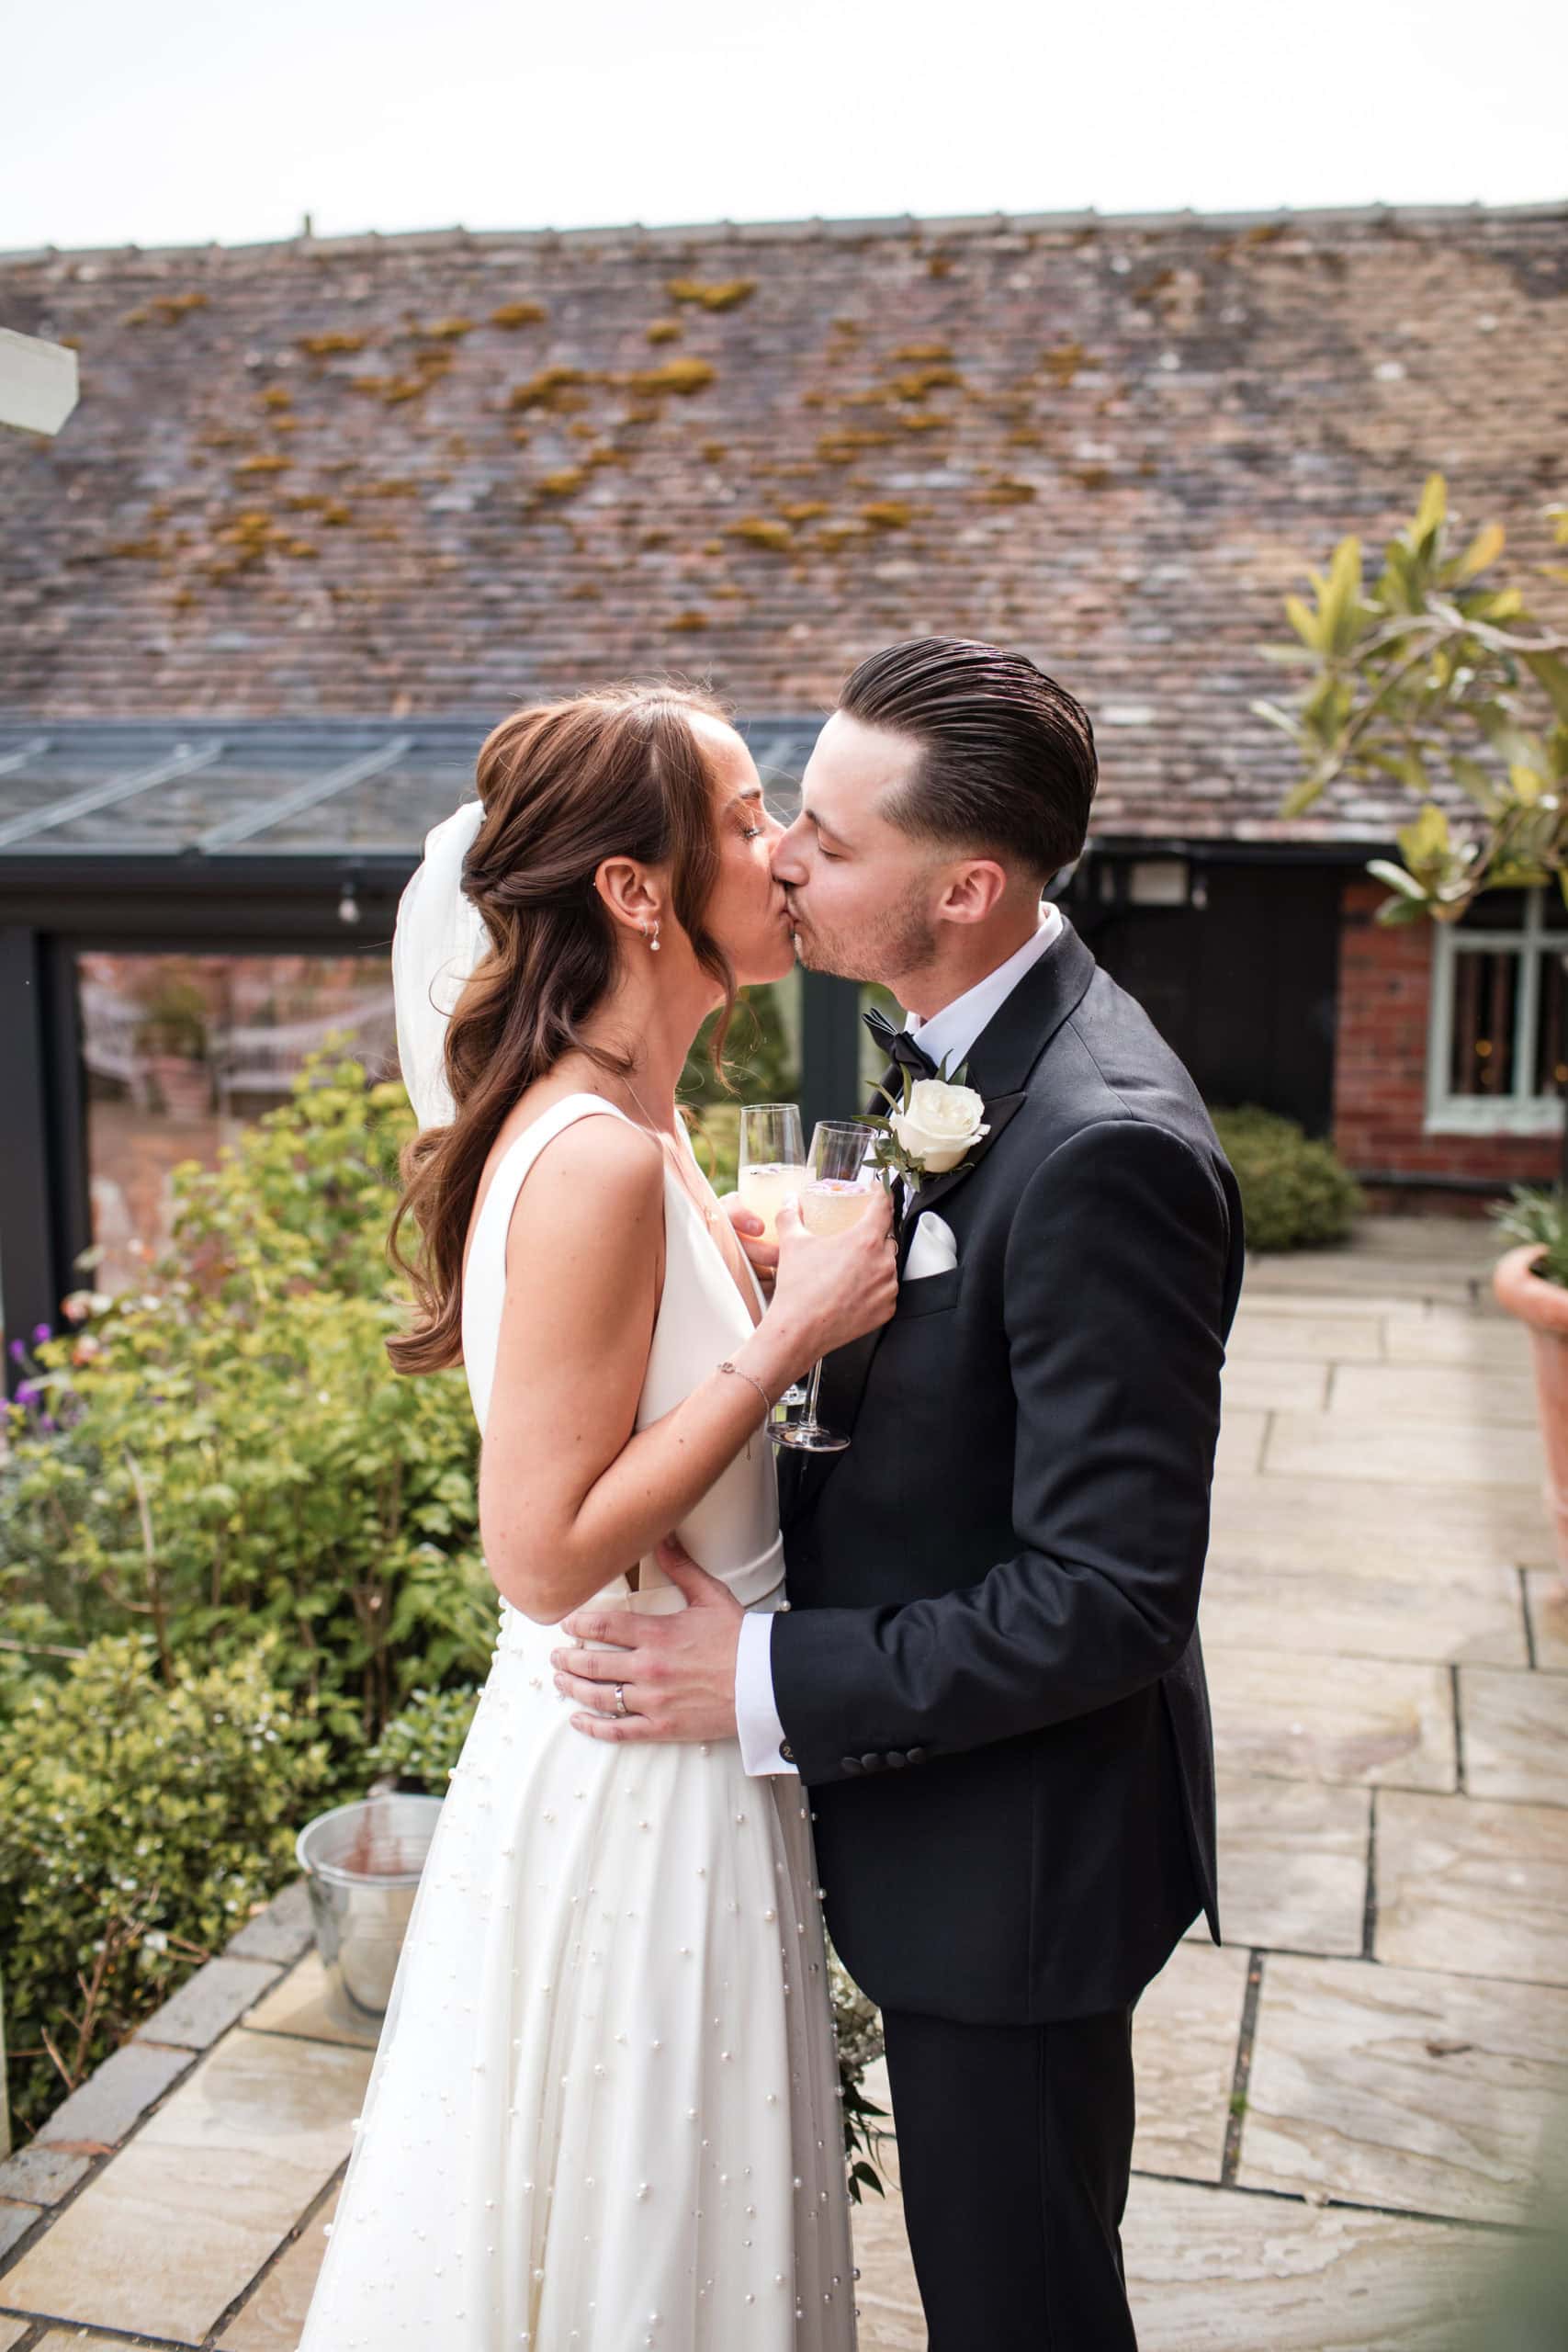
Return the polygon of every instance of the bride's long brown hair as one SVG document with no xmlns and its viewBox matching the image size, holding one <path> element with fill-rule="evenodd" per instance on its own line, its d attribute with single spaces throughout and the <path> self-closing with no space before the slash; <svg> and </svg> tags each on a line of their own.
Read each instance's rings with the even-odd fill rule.
<svg viewBox="0 0 1568 2352">
<path fill-rule="evenodd" d="M 517 711 L 495 728 L 478 754 L 477 783 L 485 815 L 463 865 L 463 888 L 482 914 L 491 944 L 464 986 L 445 1034 L 445 1069 L 456 1112 L 450 1125 L 421 1129 L 399 1155 L 403 1189 L 388 1238 L 389 1261 L 412 1283 L 418 1312 L 412 1327 L 386 1342 L 392 1368 L 406 1374 L 437 1371 L 461 1362 L 461 1275 L 464 1247 L 483 1170 L 499 1131 L 524 1091 L 574 1050 L 612 1074 L 628 1075 L 633 1063 L 584 1038 L 583 1025 L 612 989 L 618 968 L 617 928 L 593 885 L 599 865 L 616 856 L 671 867 L 672 910 L 726 999 L 712 1046 L 716 1069 L 737 998 L 734 967 L 704 920 L 720 862 L 711 780 L 691 716 L 728 716 L 713 698 L 687 685 L 626 684 Z M 398 1245 L 405 1218 L 418 1226 L 419 1246 L 411 1258 Z"/>
</svg>

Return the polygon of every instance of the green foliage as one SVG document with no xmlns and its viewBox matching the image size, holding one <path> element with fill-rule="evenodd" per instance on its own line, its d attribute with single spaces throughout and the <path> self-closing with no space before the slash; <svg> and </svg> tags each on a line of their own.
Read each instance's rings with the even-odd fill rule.
<svg viewBox="0 0 1568 2352">
<path fill-rule="evenodd" d="M 378 1774 L 394 1774 L 401 1787 L 442 1795 L 461 1752 L 478 1706 L 479 1690 L 475 1685 L 442 1690 L 416 1688 L 400 1712 L 391 1719 L 367 1759 Z"/>
<path fill-rule="evenodd" d="M 1221 1145 L 1235 1174 L 1242 1196 L 1247 1247 L 1257 1252 L 1327 1246 L 1345 1239 L 1361 1203 L 1359 1190 L 1329 1143 L 1308 1139 L 1299 1124 L 1254 1105 L 1211 1113 Z"/>
<path fill-rule="evenodd" d="M 4 1951 L 10 2098 L 17 2123 L 33 2126 L 263 1902 L 293 1874 L 294 1834 L 331 1777 L 327 1747 L 275 1687 L 276 1636 L 265 1636 L 223 1665 L 182 1668 L 166 1683 L 148 1636 L 101 1638 L 55 1679 L 37 1674 L 25 1691 L 12 1686 L 10 1713 L 0 1729 L 0 1950 Z"/>
<path fill-rule="evenodd" d="M 1568 1288 L 1568 1195 L 1561 1188 L 1551 1191 L 1514 1186 L 1507 1203 L 1493 1204 L 1488 1212 L 1497 1222 L 1500 1237 L 1512 1248 L 1526 1245 L 1538 1247 L 1545 1253 L 1536 1260 L 1533 1271 L 1540 1278 Z"/>
<path fill-rule="evenodd" d="M 477 1438 L 461 1371 L 410 1381 L 392 1375 L 384 1348 L 405 1311 L 384 1255 L 397 1146 L 412 1123 L 400 1086 L 366 1090 L 356 1063 L 320 1076 L 313 1061 L 289 1102 L 248 1133 L 215 1171 L 186 1162 L 175 1173 L 176 1211 L 171 1248 L 147 1291 L 110 1300 L 85 1294 L 82 1329 L 39 1347 L 40 1416 L 11 1408 L 12 1453 L 0 1469 L 0 1580 L 9 1600 L 40 1605 L 67 1643 L 142 1624 L 152 1633 L 165 1680 L 182 1651 L 223 1663 L 272 1627 L 281 1684 L 317 1717 L 344 1767 L 415 1683 L 474 1674 L 489 1660 L 495 1599 L 477 1543 Z"/>
<path fill-rule="evenodd" d="M 792 1102 L 798 1093 L 798 1071 L 793 1044 L 784 1015 L 779 986 L 750 989 L 741 999 L 726 1042 L 725 1067 L 735 1093 L 727 1095 L 716 1080 L 707 1053 L 714 1020 L 705 1023 L 690 1054 L 678 1090 L 698 1158 L 720 1195 L 737 1188 L 739 1162 L 739 1107 L 742 1102 Z"/>
<path fill-rule="evenodd" d="M 1521 585 L 1482 584 L 1506 544 L 1502 527 L 1488 524 L 1463 546 L 1451 548 L 1445 480 L 1436 472 L 1427 479 L 1415 515 L 1383 548 L 1382 571 L 1369 587 L 1358 539 L 1341 541 L 1325 574 L 1312 573 L 1314 597 L 1284 599 L 1296 644 L 1264 648 L 1269 658 L 1305 671 L 1300 689 L 1284 703 L 1258 702 L 1254 710 L 1289 734 L 1301 757 L 1303 775 L 1280 811 L 1287 819 L 1304 813 L 1337 778 L 1382 786 L 1389 776 L 1420 800 L 1419 816 L 1397 836 L 1404 864 L 1378 859 L 1368 869 L 1392 891 L 1378 913 L 1380 922 L 1457 921 L 1482 890 L 1556 880 L 1568 894 L 1568 642 L 1532 620 Z M 1470 803 L 1475 815 L 1460 823 L 1430 797 L 1438 787 Z M 1549 511 L 1559 544 L 1568 544 L 1568 508 Z"/>
</svg>

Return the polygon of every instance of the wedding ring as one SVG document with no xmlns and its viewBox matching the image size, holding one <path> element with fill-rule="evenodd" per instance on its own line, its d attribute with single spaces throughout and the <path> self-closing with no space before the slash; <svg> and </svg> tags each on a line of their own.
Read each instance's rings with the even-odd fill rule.
<svg viewBox="0 0 1568 2352">
<path fill-rule="evenodd" d="M 629 1712 L 626 1704 L 624 1684 L 618 1682 L 614 1685 L 615 1702 L 615 1712 L 617 1716 L 626 1716 Z"/>
</svg>

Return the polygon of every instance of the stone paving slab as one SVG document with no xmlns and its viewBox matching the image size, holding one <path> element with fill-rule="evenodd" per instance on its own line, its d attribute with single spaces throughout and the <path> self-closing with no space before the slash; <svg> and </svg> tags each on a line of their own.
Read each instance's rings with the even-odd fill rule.
<svg viewBox="0 0 1568 2352">
<path fill-rule="evenodd" d="M 206 1962 L 137 2030 L 135 2039 L 199 2050 L 209 2048 L 276 1979 L 280 1972 L 276 1964 L 254 1960 L 234 1959 L 225 1955 Z"/>
<path fill-rule="evenodd" d="M 340 2192 L 335 2189 L 328 2201 L 307 2221 L 299 2238 L 282 2255 L 235 2318 L 218 2339 L 216 2352 L 295 2352 L 328 2243 L 322 2230 L 334 2222 Z"/>
<path fill-rule="evenodd" d="M 1382 1361 L 1385 1321 L 1351 1313 L 1324 1311 L 1311 1315 L 1270 1313 L 1267 1306 L 1255 1306 L 1239 1310 L 1227 1342 L 1227 1363 L 1279 1357 L 1299 1363 L 1315 1359 L 1324 1362 Z"/>
<path fill-rule="evenodd" d="M 1543 1672 L 1568 1673 L 1568 1586 L 1555 1568 L 1531 1568 L 1527 1571 L 1526 1579 L 1538 1668 Z"/>
<path fill-rule="evenodd" d="M 1230 2098 L 1247 1983 L 1248 1957 L 1247 1951 L 1184 1941 L 1144 1995 L 1134 2014 L 1134 2052 L 1137 2120 L 1134 2160 L 1145 2170 L 1218 2182 L 1221 2175 Z"/>
<path fill-rule="evenodd" d="M 1568 1680 L 1554 1675 L 1517 1674 L 1466 1666 L 1460 1670 L 1460 1703 L 1469 1792 L 1477 1796 L 1568 1806 Z"/>
<path fill-rule="evenodd" d="M 1368 1481 L 1353 1485 L 1312 1473 L 1286 1476 L 1275 1464 L 1266 1475 L 1217 1482 L 1213 1496 L 1211 1554 L 1237 1551 L 1290 1563 L 1355 1568 L 1367 1562 L 1382 1573 L 1397 1567 L 1421 1577 L 1433 1564 L 1469 1569 L 1551 1564 L 1551 1538 L 1539 1487 L 1445 1487 L 1438 1507 L 1394 1485 Z"/>
<path fill-rule="evenodd" d="M 1328 1955 L 1358 1956 L 1363 1945 L 1371 1795 L 1370 1790 L 1221 1772 L 1217 1778 L 1220 1918 L 1226 1947 L 1285 1950 Z M 1188 1933 L 1191 1942 L 1206 1942 L 1209 1930 L 1201 1919 Z"/>
<path fill-rule="evenodd" d="M 1568 1986 L 1568 1812 L 1553 1806 L 1481 1802 L 1472 1797 L 1431 1797 L 1390 1790 L 1378 1800 L 1376 1957 L 1392 1964 Z"/>
<path fill-rule="evenodd" d="M 283 1889 L 230 1940 L 225 1949 L 225 1957 L 272 1961 L 286 1965 L 299 1958 L 310 1944 L 312 1932 L 306 1880 L 302 1877 Z"/>
<path fill-rule="evenodd" d="M 0 2201 L 0 2260 L 8 2255 L 32 2229 L 48 2209 L 28 2201 Z M 0 2280 L 0 2292 L 4 2292 L 4 2282 Z"/>
<path fill-rule="evenodd" d="M 0 2292 L 11 2308 L 198 2345 L 262 2267 L 346 2155 L 373 2054 L 241 2031 L 228 2034 L 121 2154 L 87 2186 L 0 2283 Z"/>
<path fill-rule="evenodd" d="M 0 2198 L 29 2201 L 47 2206 L 59 2201 L 89 2171 L 92 2157 L 34 2140 L 0 2165 Z"/>
<path fill-rule="evenodd" d="M 377 2042 L 333 2016 L 327 2005 L 327 1979 L 320 1955 L 312 1951 L 244 2017 L 245 2027 L 254 2031 L 374 2051 Z"/>
<path fill-rule="evenodd" d="M 1332 1366 L 1326 1409 L 1334 1416 L 1348 1413 L 1365 1419 L 1427 1419 L 1478 1426 L 1536 1427 L 1537 1411 L 1534 1378 L 1527 1361 L 1517 1371 L 1479 1364 L 1342 1363 Z"/>
<path fill-rule="evenodd" d="M 1134 2177 L 1124 2232 L 1129 2288 L 1141 2352 L 1454 2352 L 1456 2322 L 1475 2307 L 1495 2252 L 1491 2237 L 1458 2226 Z"/>
<path fill-rule="evenodd" d="M 55 2142 L 96 2153 L 123 2140 L 146 2111 L 193 2063 L 191 2051 L 131 2041 L 112 2053 L 40 2126 L 36 2142 Z"/>
<path fill-rule="evenodd" d="M 1479 1427 L 1471 1421 L 1372 1419 L 1359 1422 L 1348 1416 L 1282 1412 L 1272 1415 L 1262 1464 L 1267 1472 L 1361 1481 L 1397 1482 L 1404 1490 L 1413 1511 L 1419 1512 L 1423 1495 L 1453 1485 L 1521 1487 L 1539 1492 L 1543 1468 L 1540 1443 L 1535 1428 Z"/>
<path fill-rule="evenodd" d="M 1351 1961 L 1274 1956 L 1265 1962 L 1237 2177 L 1241 2185 L 1448 2218 L 1511 2222 L 1526 2218 L 1540 2148 L 1553 2113 L 1568 2095 L 1568 1991 Z"/>
<path fill-rule="evenodd" d="M 1404 1558 L 1359 1563 L 1284 1555 L 1255 1539 L 1245 1545 L 1224 1535 L 1212 1549 L 1204 1575 L 1200 1623 L 1204 1643 L 1239 1648 L 1277 1645 L 1284 1623 L 1304 1650 L 1319 1656 L 1354 1656 L 1443 1664 L 1468 1661 L 1524 1668 L 1529 1660 L 1517 1570 L 1503 1566 L 1457 1567 L 1437 1559 L 1416 1572 Z"/>
<path fill-rule="evenodd" d="M 1391 1314 L 1382 1323 L 1383 1351 L 1389 1363 L 1416 1367 L 1445 1363 L 1492 1367 L 1507 1374 L 1529 1370 L 1530 1359 L 1529 1337 L 1517 1319 L 1500 1311 L 1495 1317 L 1435 1310 Z"/>
<path fill-rule="evenodd" d="M 1228 1772 L 1342 1783 L 1451 1790 L 1458 1784 L 1450 1683 L 1447 1668 L 1435 1666 L 1227 1646 L 1215 1642 L 1204 1648 L 1218 1768 Z"/>
<path fill-rule="evenodd" d="M 1244 1355 L 1227 1362 L 1223 1374 L 1223 1411 L 1227 1415 L 1234 1411 L 1268 1412 L 1291 1409 L 1314 1411 L 1325 1408 L 1328 1386 L 1337 1367 L 1325 1360 L 1300 1361 L 1292 1358 Z"/>
<path fill-rule="evenodd" d="M 1265 1442 L 1272 1418 L 1264 1411 L 1228 1408 L 1224 1411 L 1216 1447 L 1214 1475 L 1216 1479 L 1254 1475 L 1260 1469 Z"/>
<path fill-rule="evenodd" d="M 28 2319 L 12 2320 L 0 2316 L 0 2352 L 12 2352 L 34 2324 Z"/>
</svg>

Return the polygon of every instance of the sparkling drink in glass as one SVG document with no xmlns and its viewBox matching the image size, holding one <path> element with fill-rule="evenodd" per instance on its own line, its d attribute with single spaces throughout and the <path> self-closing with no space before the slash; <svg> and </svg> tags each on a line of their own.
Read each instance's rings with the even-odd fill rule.
<svg viewBox="0 0 1568 2352">
<path fill-rule="evenodd" d="M 744 1206 L 761 1219 L 767 1242 L 776 1242 L 776 1215 L 787 1194 L 802 1193 L 807 1178 L 800 1109 L 795 1104 L 745 1104 L 740 1114 L 739 1194 Z"/>
<path fill-rule="evenodd" d="M 877 1181 L 866 1159 L 875 1131 L 866 1121 L 819 1121 L 813 1135 L 807 1182 L 800 1194 L 801 1217 L 808 1232 L 821 1238 L 845 1230 L 868 1210 L 877 1188 Z M 819 1358 L 812 1372 L 803 1417 L 774 1430 L 776 1443 L 807 1452 L 829 1453 L 845 1450 L 852 1441 L 821 1424 L 818 1410 L 822 1363 Z"/>
</svg>

